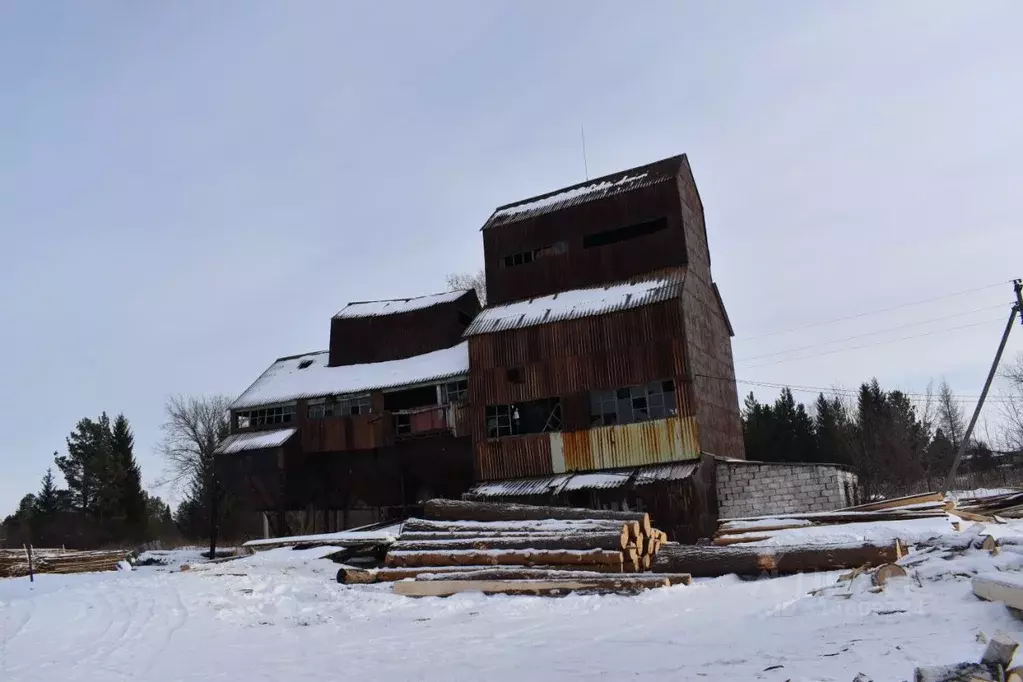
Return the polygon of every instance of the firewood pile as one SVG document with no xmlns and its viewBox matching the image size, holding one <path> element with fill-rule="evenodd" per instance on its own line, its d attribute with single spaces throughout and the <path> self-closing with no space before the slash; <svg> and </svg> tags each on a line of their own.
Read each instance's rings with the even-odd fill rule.
<svg viewBox="0 0 1023 682">
<path fill-rule="evenodd" d="M 345 583 L 387 582 L 415 578 L 415 583 L 396 582 L 394 592 L 411 596 L 441 596 L 466 591 L 512 594 L 562 594 L 576 591 L 629 593 L 651 588 L 690 582 L 688 574 L 645 574 L 668 537 L 652 526 L 646 513 L 445 500 L 431 500 L 425 504 L 424 517 L 406 521 L 396 542 L 389 547 L 382 569 L 365 570 L 348 567 L 340 569 L 337 581 Z"/>
<path fill-rule="evenodd" d="M 34 549 L 32 555 L 32 570 L 36 573 L 45 573 L 64 574 L 109 571 L 117 570 L 118 564 L 127 559 L 127 550 L 99 551 L 82 551 L 55 549 Z M 0 550 L 0 578 L 29 576 L 29 561 L 25 550 Z"/>
</svg>

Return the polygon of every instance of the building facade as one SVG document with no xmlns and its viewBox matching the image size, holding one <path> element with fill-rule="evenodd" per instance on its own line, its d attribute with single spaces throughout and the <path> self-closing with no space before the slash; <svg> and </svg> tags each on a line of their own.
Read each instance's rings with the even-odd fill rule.
<svg viewBox="0 0 1023 682">
<path fill-rule="evenodd" d="M 473 484 L 471 442 L 466 420 L 468 349 L 461 334 L 481 308 L 476 293 L 470 290 L 409 299 L 350 303 L 331 319 L 329 350 L 278 358 L 231 406 L 231 434 L 217 449 L 218 474 L 225 484 L 245 496 L 251 505 L 267 514 L 273 534 L 292 532 L 286 512 L 304 511 L 303 530 L 334 530 L 401 516 L 412 503 L 433 496 L 457 497 Z"/>
<path fill-rule="evenodd" d="M 731 350 L 731 327 L 711 271 L 702 206 L 686 157 L 680 156 L 498 208 L 483 227 L 489 305 L 466 330 L 470 361 L 470 420 L 474 444 L 476 478 L 485 481 L 659 464 L 696 459 L 703 453 L 742 458 L 744 450 Z"/>
<path fill-rule="evenodd" d="M 218 465 L 235 488 L 242 487 L 259 508 L 276 516 L 275 534 L 287 531 L 285 511 L 323 513 L 325 531 L 395 517 L 431 495 L 649 509 L 676 538 L 690 539 L 712 529 L 717 513 L 714 456 L 745 457 L 731 349 L 732 329 L 712 274 L 703 207 L 686 157 L 681 155 L 497 208 L 482 227 L 488 307 L 482 310 L 474 292 L 462 291 L 410 299 L 351 303 L 332 317 L 328 350 L 278 359 L 231 406 L 231 436 L 219 447 Z"/>
</svg>

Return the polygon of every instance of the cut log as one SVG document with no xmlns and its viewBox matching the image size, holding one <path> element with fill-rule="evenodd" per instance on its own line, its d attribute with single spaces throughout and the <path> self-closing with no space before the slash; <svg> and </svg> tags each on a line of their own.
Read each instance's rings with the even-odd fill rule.
<svg viewBox="0 0 1023 682">
<path fill-rule="evenodd" d="M 627 521 L 639 521 L 644 532 L 651 531 L 649 515 L 642 512 L 631 512 L 540 506 L 505 503 L 495 503 L 434 499 L 425 502 L 424 515 L 427 519 L 448 520 L 503 521 L 545 519 L 577 520 L 582 519 L 599 519 Z"/>
<path fill-rule="evenodd" d="M 580 591 L 607 593 L 634 593 L 649 589 L 669 586 L 667 579 L 633 577 L 629 580 L 617 578 L 578 580 L 497 580 L 475 581 L 447 580 L 425 581 L 408 581 L 396 582 L 392 589 L 393 593 L 414 597 L 437 596 L 447 596 L 464 592 L 481 592 L 488 594 L 554 595 Z"/>
<path fill-rule="evenodd" d="M 986 550 L 993 554 L 998 554 L 999 545 L 996 539 L 990 535 L 983 535 L 981 538 L 980 549 Z"/>
<path fill-rule="evenodd" d="M 487 521 L 441 521 L 426 519 L 413 518 L 405 521 L 399 539 L 403 539 L 407 533 L 436 533 L 467 532 L 479 535 L 491 536 L 496 533 L 556 533 L 561 534 L 607 532 L 621 532 L 624 526 L 629 526 L 629 532 L 638 538 L 638 532 L 633 534 L 633 524 L 625 520 L 586 519 L 576 520 L 551 520 L 545 519 L 485 522 Z"/>
<path fill-rule="evenodd" d="M 931 492 L 895 498 L 862 504 L 842 509 L 841 511 L 876 511 L 900 507 L 913 504 L 919 504 L 940 502 L 944 502 L 944 495 L 939 492 Z"/>
<path fill-rule="evenodd" d="M 873 583 L 878 586 L 884 586 L 891 578 L 907 576 L 907 571 L 903 567 L 893 563 L 889 563 L 881 566 L 872 574 Z"/>
<path fill-rule="evenodd" d="M 1016 610 L 1023 610 L 1023 580 L 1013 577 L 1007 573 L 983 574 L 972 577 L 972 590 L 977 597 L 990 601 L 1000 601 Z"/>
<path fill-rule="evenodd" d="M 623 561 L 623 553 L 618 551 L 598 550 L 488 550 L 481 551 L 471 550 L 454 550 L 452 551 L 392 551 L 388 553 L 385 562 L 386 567 L 443 566 L 462 565 L 486 566 L 491 565 L 525 565 L 544 564 L 549 565 L 604 564 L 621 565 Z"/>
<path fill-rule="evenodd" d="M 402 533 L 398 541 L 464 540 L 483 537 L 516 539 L 517 538 L 549 538 L 564 537 L 570 535 L 582 535 L 603 534 L 616 532 L 614 527 L 606 529 L 600 528 L 592 528 L 568 532 L 564 531 L 505 531 L 480 529 L 471 531 L 433 532 L 423 532 L 415 531 Z M 624 527 L 623 534 L 627 534 L 631 542 L 632 537 L 628 529 Z"/>
<path fill-rule="evenodd" d="M 987 666 L 979 663 L 962 663 L 951 665 L 916 668 L 914 675 L 914 682 L 992 682 L 996 679 Z"/>
<path fill-rule="evenodd" d="M 890 545 L 859 544 L 807 545 L 784 547 L 759 547 L 738 545 L 727 547 L 681 545 L 674 543 L 665 543 L 651 564 L 654 572 L 689 573 L 695 577 L 713 577 L 733 573 L 743 576 L 759 576 L 766 573 L 782 574 L 854 568 L 866 565 L 876 566 L 897 561 L 902 556 L 902 545 L 897 542 Z"/>
<path fill-rule="evenodd" d="M 475 571 L 455 571 L 438 574 L 422 573 L 417 576 L 416 581 L 455 580 L 589 580 L 597 578 L 604 578 L 604 574 L 595 574 L 589 571 L 553 571 L 549 569 L 514 569 L 514 567 L 507 566 Z M 663 578 L 671 585 L 687 585 L 693 582 L 693 577 L 687 574 L 643 574 L 639 576 L 630 576 L 626 574 L 620 578 L 624 580 L 631 580 L 647 578 Z"/>
<path fill-rule="evenodd" d="M 1006 671 L 1006 677 L 1005 675 L 1006 682 L 1023 682 L 1023 666 L 1018 666 Z"/>
<path fill-rule="evenodd" d="M 791 523 L 782 523 L 764 526 L 732 524 L 723 527 L 719 527 L 715 534 L 715 538 L 723 536 L 734 535 L 746 533 L 753 533 L 777 531 L 811 527 L 813 525 L 796 520 Z"/>
<path fill-rule="evenodd" d="M 1005 667 L 1009 666 L 1011 663 L 1019 644 L 1007 634 L 999 631 L 989 640 L 980 662 L 989 665 L 999 665 Z"/>
<path fill-rule="evenodd" d="M 987 516 L 958 509 L 949 509 L 948 513 L 964 520 L 983 523 L 996 523 L 994 517 Z"/>
<path fill-rule="evenodd" d="M 713 539 L 712 544 L 716 546 L 727 546 L 737 544 L 742 544 L 762 541 L 768 539 L 772 536 L 766 535 L 747 534 L 749 535 L 741 535 L 717 537 Z"/>
<path fill-rule="evenodd" d="M 586 574 L 598 573 L 603 574 L 623 574 L 621 564 L 582 564 L 567 566 L 534 566 L 530 567 L 514 566 L 428 566 L 401 568 L 362 569 L 353 567 L 342 567 L 337 574 L 337 582 L 344 584 L 365 584 L 395 581 L 418 577 L 425 574 L 450 575 L 482 571 L 505 574 L 510 578 L 524 571 L 537 571 L 561 574 L 578 572 Z"/>
<path fill-rule="evenodd" d="M 632 546 L 627 532 L 623 529 L 617 533 L 581 534 L 556 536 L 492 537 L 483 537 L 446 540 L 412 540 L 406 541 L 404 537 L 390 547 L 390 551 L 438 551 L 461 550 L 520 549 L 568 549 L 585 550 L 600 549 L 622 551 Z"/>
</svg>

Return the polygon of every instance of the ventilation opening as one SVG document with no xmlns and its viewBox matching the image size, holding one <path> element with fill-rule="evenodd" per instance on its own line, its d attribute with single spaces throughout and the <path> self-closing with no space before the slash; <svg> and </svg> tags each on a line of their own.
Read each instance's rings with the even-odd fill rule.
<svg viewBox="0 0 1023 682">
<path fill-rule="evenodd" d="M 313 360 L 311 359 L 307 359 L 301 361 L 298 366 L 298 369 L 304 369 L 309 367 L 313 364 Z"/>
<path fill-rule="evenodd" d="M 602 246 L 646 236 L 666 229 L 668 225 L 665 216 L 657 219 L 588 235 L 583 238 L 583 248 L 590 248 Z"/>
<path fill-rule="evenodd" d="M 509 368 L 506 373 L 506 377 L 508 382 L 513 383 L 524 383 L 524 374 L 522 368 Z"/>
</svg>

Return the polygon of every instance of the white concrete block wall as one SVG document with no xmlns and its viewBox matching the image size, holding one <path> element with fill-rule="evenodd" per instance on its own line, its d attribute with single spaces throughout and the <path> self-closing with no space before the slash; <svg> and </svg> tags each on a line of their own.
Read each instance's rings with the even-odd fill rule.
<svg viewBox="0 0 1023 682">
<path fill-rule="evenodd" d="M 856 504 L 857 482 L 855 474 L 838 466 L 822 464 L 746 463 L 718 461 L 716 465 L 719 518 L 726 518 L 800 512 L 829 511 Z"/>
</svg>

